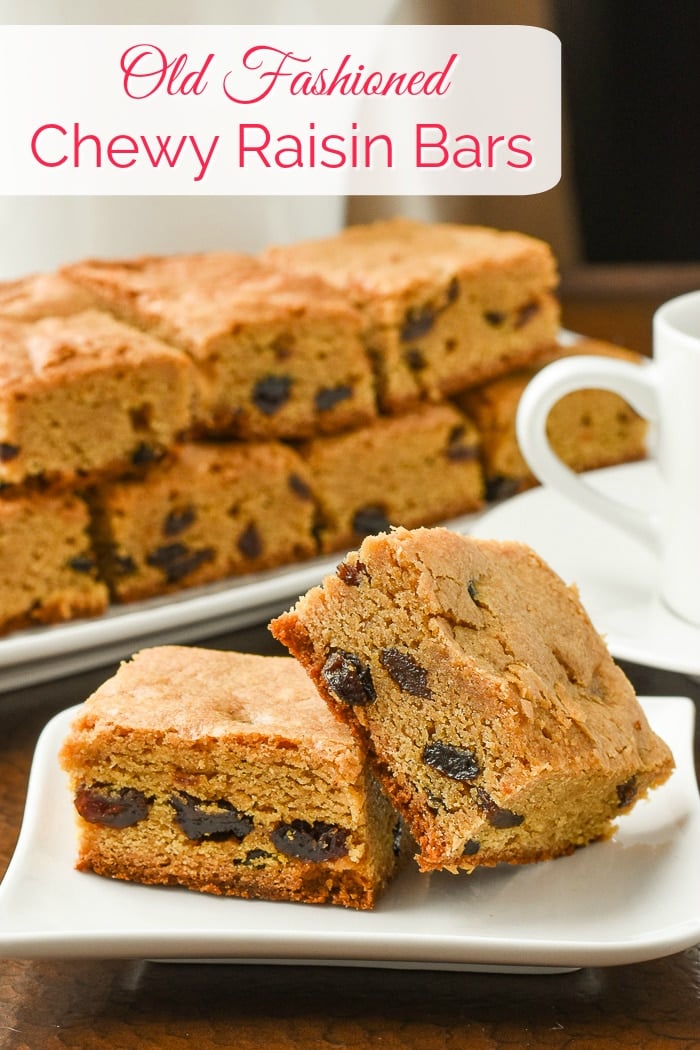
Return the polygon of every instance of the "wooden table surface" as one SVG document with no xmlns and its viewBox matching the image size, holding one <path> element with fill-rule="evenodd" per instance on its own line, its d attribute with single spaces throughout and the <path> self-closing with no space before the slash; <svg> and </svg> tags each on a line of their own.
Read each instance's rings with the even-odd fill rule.
<svg viewBox="0 0 700 1050">
<path fill-rule="evenodd" d="M 687 951 L 648 963 L 605 968 L 588 968 L 561 975 L 515 975 L 368 969 L 194 964 L 170 965 L 139 961 L 50 961 L 0 960 L 0 1048 L 50 1050 L 57 1047 L 92 1048 L 258 1048 L 273 1050 L 353 1048 L 440 1050 L 546 1047 L 574 1050 L 700 1048 L 700 945 Z M 114 666 L 0 696 L 0 874 L 6 869 L 18 834 L 33 747 L 41 728 L 57 711 L 82 700 L 114 670 Z M 565 324 L 588 334 L 613 339 L 648 350 L 651 312 L 667 294 L 622 294 L 616 298 L 607 288 L 605 294 L 571 296 L 565 300 Z M 700 703 L 700 682 L 678 674 L 623 665 L 640 694 L 687 695 Z M 206 641 L 213 646 L 256 652 L 278 652 L 264 626 Z M 695 733 L 696 768 L 700 768 L 700 737 Z"/>
</svg>

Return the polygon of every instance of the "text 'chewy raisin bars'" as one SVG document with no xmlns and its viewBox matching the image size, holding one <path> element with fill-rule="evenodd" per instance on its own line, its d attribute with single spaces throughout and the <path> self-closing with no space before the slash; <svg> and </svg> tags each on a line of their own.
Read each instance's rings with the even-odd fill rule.
<svg viewBox="0 0 700 1050">
<path fill-rule="evenodd" d="M 397 531 L 369 538 L 338 567 L 338 572 L 302 597 L 294 609 L 271 622 L 271 631 L 300 660 L 336 713 L 368 741 L 378 775 L 418 842 L 420 868 L 457 870 L 506 862 L 523 863 L 556 857 L 611 833 L 614 819 L 669 775 L 674 763 L 667 746 L 651 731 L 631 686 L 591 624 L 577 596 L 530 548 L 518 543 L 475 539 L 438 528 Z"/>
<path fill-rule="evenodd" d="M 365 751 L 347 727 L 334 718 L 301 667 L 291 659 L 172 646 L 141 651 L 83 703 L 61 751 L 61 763 L 68 774 L 77 812 L 79 844 L 78 868 L 114 878 L 150 884 L 177 884 L 194 890 L 242 897 L 336 904 L 362 909 L 371 908 L 393 873 L 397 860 L 395 845 L 397 817 L 368 768 Z"/>
</svg>

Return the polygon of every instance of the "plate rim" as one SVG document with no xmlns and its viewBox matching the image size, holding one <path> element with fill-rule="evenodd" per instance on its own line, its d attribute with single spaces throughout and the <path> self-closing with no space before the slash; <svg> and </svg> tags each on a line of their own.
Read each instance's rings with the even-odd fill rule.
<svg viewBox="0 0 700 1050">
<path fill-rule="evenodd" d="M 213 930 L 199 927 L 113 930 L 96 926 L 89 930 L 41 929 L 8 932 L 2 928 L 2 915 L 11 907 L 14 885 L 24 877 L 37 832 L 37 815 L 57 774 L 56 748 L 79 704 L 56 714 L 45 727 L 38 742 L 30 775 L 26 808 L 15 851 L 0 887 L 0 954 L 7 958 L 144 958 L 162 961 L 232 961 L 245 964 L 345 965 L 429 969 L 448 968 L 553 972 L 585 966 L 606 966 L 645 961 L 681 951 L 700 942 L 700 909 L 686 919 L 622 939 L 516 938 L 440 934 L 427 940 L 407 931 L 380 933 L 378 951 L 368 950 L 372 935 L 366 931 L 323 931 L 298 929 L 255 931 L 254 906 L 272 904 L 264 901 L 239 902 L 251 906 L 251 928 L 220 928 Z M 695 705 L 688 697 L 639 697 L 644 710 L 658 713 L 670 704 L 684 734 L 683 754 L 676 753 L 677 768 L 685 790 L 693 790 L 690 808 L 697 839 L 700 844 L 700 804 L 695 777 L 692 746 Z M 106 891 L 115 889 L 126 898 L 133 883 L 113 883 L 90 873 L 80 873 L 78 877 L 104 881 Z M 182 888 L 136 886 L 137 890 L 188 895 L 192 892 Z M 276 902 L 287 908 L 323 907 Z M 229 898 L 216 898 L 223 908 Z"/>
</svg>

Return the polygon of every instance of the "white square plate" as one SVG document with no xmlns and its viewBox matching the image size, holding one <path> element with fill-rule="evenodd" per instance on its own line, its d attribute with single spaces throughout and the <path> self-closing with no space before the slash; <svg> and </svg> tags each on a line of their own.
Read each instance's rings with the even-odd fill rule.
<svg viewBox="0 0 700 1050">
<path fill-rule="evenodd" d="M 48 724 L 38 743 L 30 780 L 24 821 L 15 854 L 0 889 L 0 955 L 23 958 L 125 957 L 170 960 L 207 960 L 485 970 L 551 970 L 630 963 L 672 954 L 700 942 L 700 808 L 692 754 L 694 706 L 687 698 L 659 697 L 642 699 L 651 724 L 672 748 L 678 766 L 669 781 L 620 820 L 616 836 L 558 860 L 522 867 L 478 870 L 472 876 L 422 875 L 412 865 L 396 880 L 373 913 L 341 908 L 221 898 L 174 888 L 141 886 L 74 871 L 75 839 L 72 802 L 56 755 L 76 709 L 65 710 Z"/>
</svg>

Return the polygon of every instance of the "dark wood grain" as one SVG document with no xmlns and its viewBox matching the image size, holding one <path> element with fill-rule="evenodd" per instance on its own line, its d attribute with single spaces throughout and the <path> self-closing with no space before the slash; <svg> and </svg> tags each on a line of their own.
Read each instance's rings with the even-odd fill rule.
<svg viewBox="0 0 700 1050">
<path fill-rule="evenodd" d="M 299 1050 L 375 1047 L 379 1050 L 500 1050 L 506 1048 L 550 1047 L 571 1050 L 617 1050 L 622 1047 L 650 1050 L 688 1050 L 700 1047 L 700 946 L 650 963 L 602 969 L 585 969 L 565 975 L 529 976 L 282 966 L 169 965 L 138 961 L 0 961 L 0 1047 L 15 1050 L 168 1048 Z M 16 843 L 32 751 L 41 728 L 55 712 L 84 699 L 115 668 L 106 668 L 0 697 L 0 872 L 4 871 Z M 634 344 L 636 333 L 647 339 L 653 295 L 617 303 L 609 294 L 596 300 L 589 290 L 582 300 L 569 299 L 565 313 L 568 323 L 592 334 Z M 684 676 L 623 665 L 640 693 L 690 696 L 700 702 L 700 683 Z M 208 641 L 213 646 L 267 653 L 280 651 L 264 627 Z M 700 768 L 700 738 L 696 730 L 695 747 L 696 768 Z"/>
</svg>

